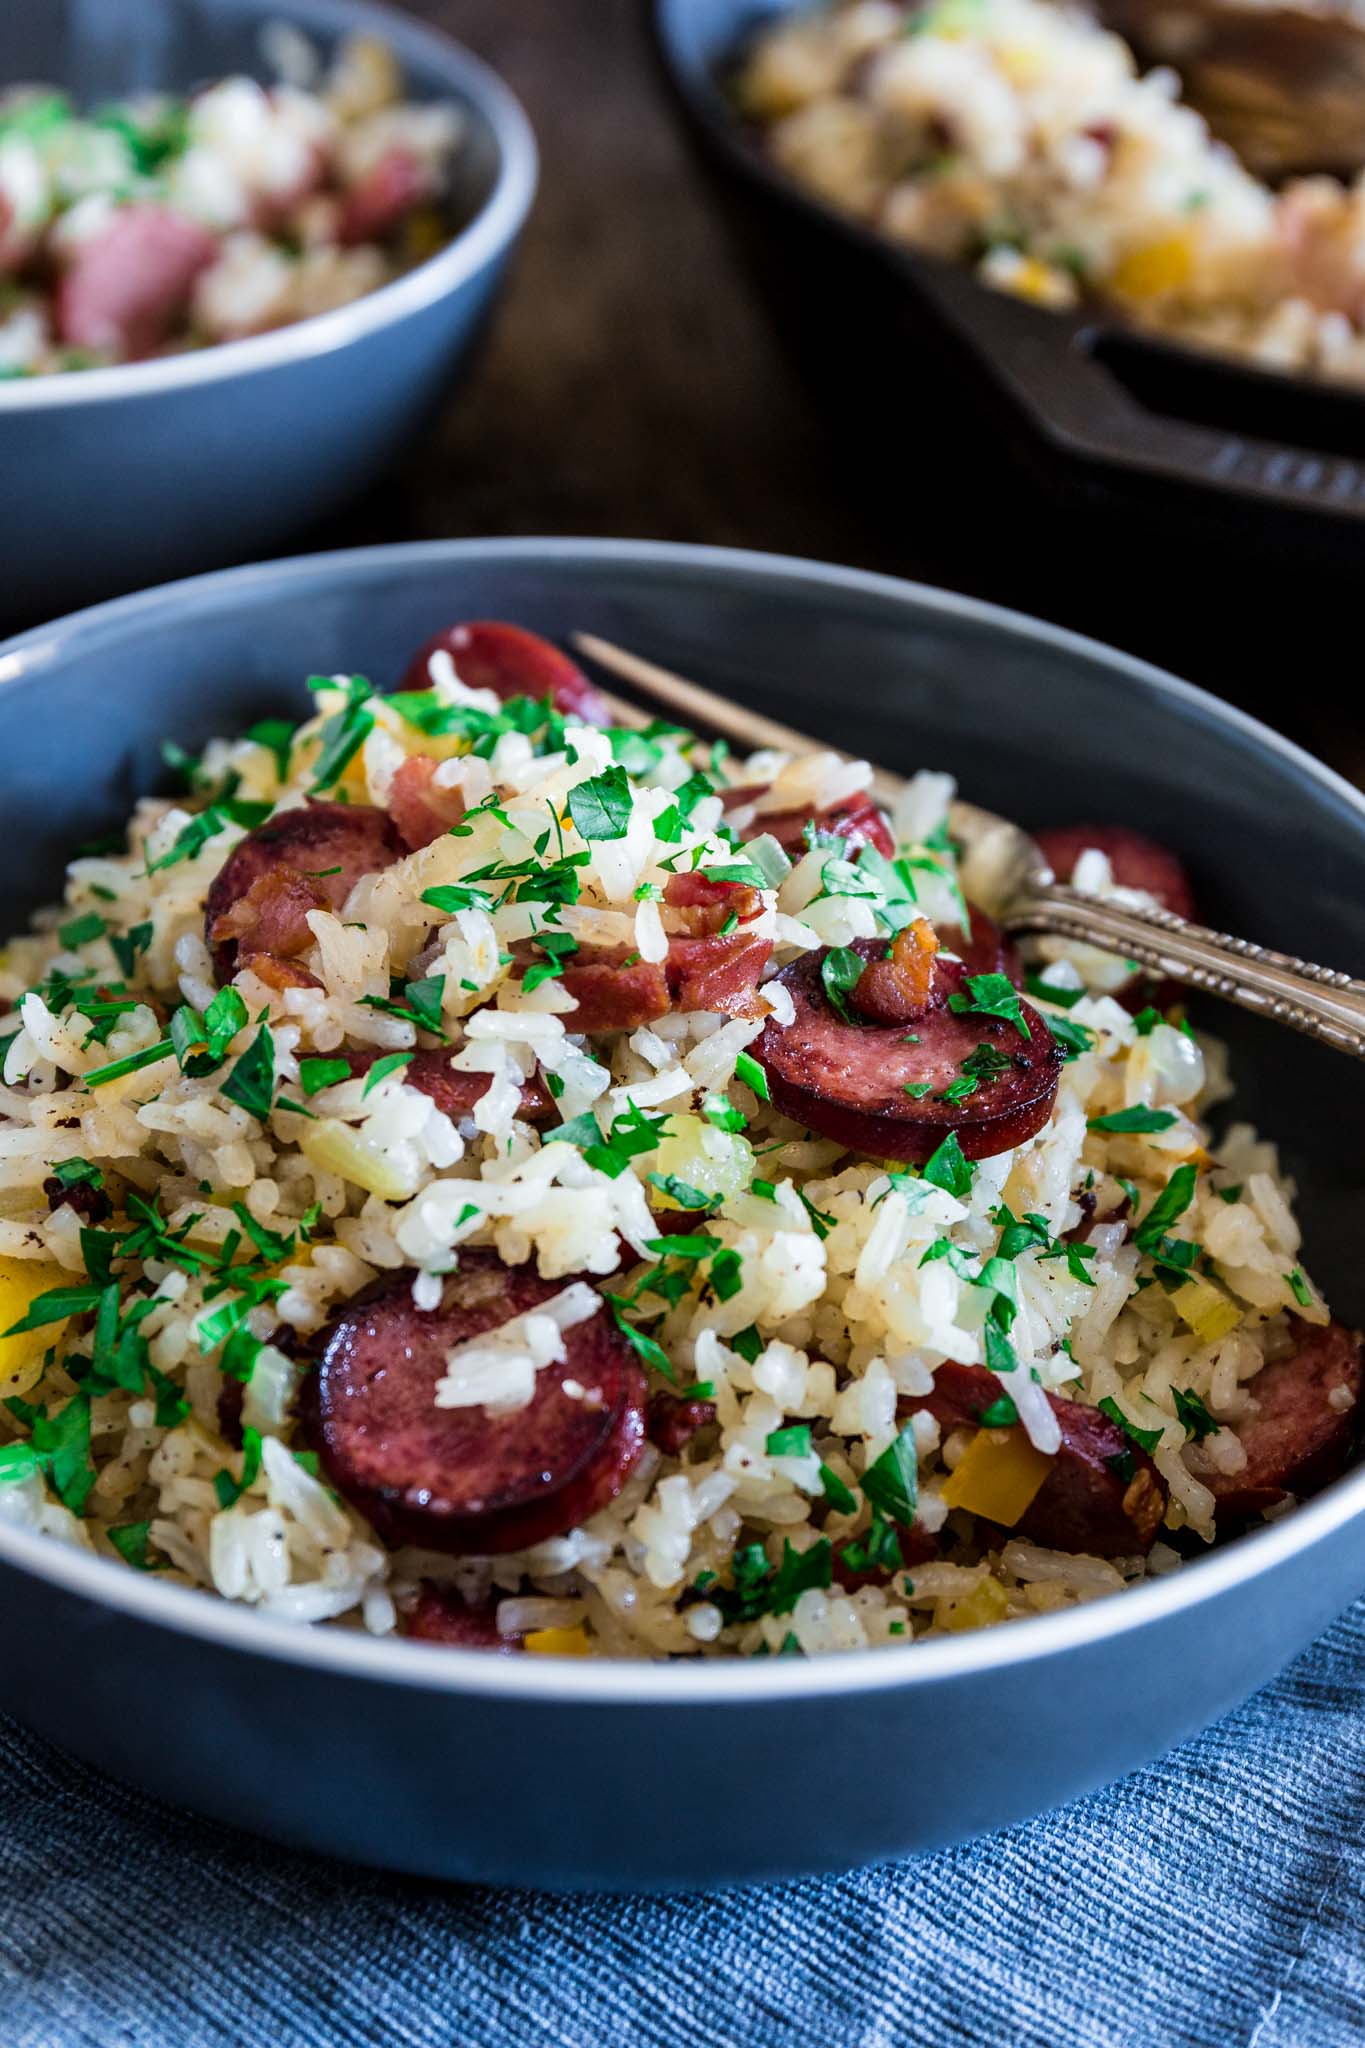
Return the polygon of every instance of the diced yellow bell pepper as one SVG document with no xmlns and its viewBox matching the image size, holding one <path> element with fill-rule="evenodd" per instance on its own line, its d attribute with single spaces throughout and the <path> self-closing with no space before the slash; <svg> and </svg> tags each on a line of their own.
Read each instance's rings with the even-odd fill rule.
<svg viewBox="0 0 1365 2048">
<path fill-rule="evenodd" d="M 1003 1429 L 981 1429 L 944 1485 L 941 1493 L 949 1506 L 983 1516 L 1004 1527 L 1013 1527 L 1037 1495 L 1052 1468 L 1053 1460 L 1033 1447 L 1022 1427 Z"/>
<path fill-rule="evenodd" d="M 1200 1276 L 1192 1276 L 1170 1295 L 1171 1303 L 1201 1343 L 1210 1344 L 1230 1333 L 1243 1319 L 1243 1310 L 1209 1281 Z"/>
<path fill-rule="evenodd" d="M 957 1601 L 942 1618 L 942 1626 L 950 1632 L 964 1632 L 987 1626 L 1004 1619 L 1008 1611 L 1008 1595 L 998 1580 L 987 1578 L 963 1598 Z"/>
<path fill-rule="evenodd" d="M 533 1654 L 552 1655 L 585 1656 L 589 1654 L 586 1624 L 581 1622 L 569 1627 L 553 1627 L 530 1632 L 524 1638 L 524 1648 Z"/>
<path fill-rule="evenodd" d="M 0 1337 L 0 1398 L 6 1399 L 25 1396 L 41 1378 L 44 1354 L 57 1342 L 69 1318 L 11 1337 Z M 53 1262 L 0 1258 L 0 1332 L 24 1318 L 35 1298 L 54 1288 L 72 1284 L 70 1275 Z"/>
<path fill-rule="evenodd" d="M 1122 296 L 1135 300 L 1149 299 L 1178 289 L 1188 282 L 1193 268 L 1193 255 L 1189 239 L 1181 235 L 1173 235 L 1129 251 L 1116 265 L 1111 281 L 1113 289 Z"/>
</svg>

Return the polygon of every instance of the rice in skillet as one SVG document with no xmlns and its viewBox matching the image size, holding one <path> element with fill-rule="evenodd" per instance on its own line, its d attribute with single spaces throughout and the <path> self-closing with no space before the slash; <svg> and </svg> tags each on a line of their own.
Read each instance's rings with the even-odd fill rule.
<svg viewBox="0 0 1365 2048">
<path fill-rule="evenodd" d="M 1348 186 L 1331 177 L 1297 177 L 1273 191 L 1211 137 L 1202 117 L 1180 100 L 1176 74 L 1162 67 L 1140 75 L 1128 46 L 1081 9 L 1037 0 L 845 0 L 783 17 L 758 39 L 737 83 L 738 98 L 775 160 L 812 192 L 911 248 L 973 265 L 984 282 L 1049 308 L 1065 310 L 1100 298 L 1144 326 L 1278 368 L 1356 382 L 1365 377 L 1362 246 L 1365 177 Z"/>
<path fill-rule="evenodd" d="M 669 727 L 640 736 L 578 723 L 509 688 L 556 676 L 560 702 L 593 714 L 592 692 L 485 627 L 463 667 L 436 651 L 424 690 L 382 698 L 360 677 L 313 678 L 317 715 L 209 745 L 182 800 L 143 799 L 122 848 L 73 860 L 64 903 L 0 957 L 0 1047 L 0 1518 L 278 1615 L 472 1643 L 609 1655 L 768 1654 L 884 1644 L 1045 1611 L 1122 1588 L 1325 1475 L 1345 1456 L 1359 1384 L 1359 1356 L 1309 1279 L 1275 1149 L 1238 1126 L 1214 1150 L 1203 1112 L 1227 1090 L 1219 1049 L 1131 993 L 1123 964 L 1081 955 L 1040 965 L 1023 999 L 980 909 L 968 942 L 947 777 L 916 774 L 887 827 L 865 795 L 869 772 L 831 755 L 734 761 Z M 894 1035 L 912 1059 L 951 1023 L 979 1042 L 947 1089 L 907 1084 L 904 1115 L 943 1123 L 927 1158 L 868 1156 L 781 1113 L 769 1098 L 802 1016 L 869 1045 L 859 974 L 895 942 L 912 969 L 949 977 L 956 998 Z M 577 1467 L 460 1503 L 459 1535 L 417 1495 L 396 1506 L 363 1461 L 412 1454 L 416 1485 L 443 1429 L 506 1461 L 551 1411 L 591 1445 Z M 1059 1045 L 1036 1133 L 972 1162 L 973 1134 L 1027 1057 L 1027 1020 Z M 439 1361 L 378 1445 L 345 1431 L 435 1329 Z M 1082 852 L 1077 885 L 1121 889 L 1127 853 Z M 494 1306 L 467 1335 L 457 1305 L 494 1274 Z M 356 834 L 382 850 L 357 880 Z"/>
</svg>

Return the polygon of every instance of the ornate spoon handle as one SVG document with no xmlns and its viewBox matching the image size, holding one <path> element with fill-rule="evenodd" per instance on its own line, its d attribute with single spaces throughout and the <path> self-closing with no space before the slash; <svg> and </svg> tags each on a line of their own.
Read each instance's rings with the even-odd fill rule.
<svg viewBox="0 0 1365 2048">
<path fill-rule="evenodd" d="M 1003 923 L 1013 932 L 1048 932 L 1130 958 L 1161 975 L 1207 991 L 1359 1057 L 1365 1057 L 1365 983 L 1343 973 L 1184 921 L 1166 910 L 1134 911 L 1057 884 L 1028 887 L 1005 908 Z"/>
</svg>

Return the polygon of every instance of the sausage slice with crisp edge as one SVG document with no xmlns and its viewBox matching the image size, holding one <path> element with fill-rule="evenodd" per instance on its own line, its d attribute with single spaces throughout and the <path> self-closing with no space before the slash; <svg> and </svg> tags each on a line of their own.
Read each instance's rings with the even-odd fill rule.
<svg viewBox="0 0 1365 2048">
<path fill-rule="evenodd" d="M 1095 1408 L 1049 1393 L 1047 1399 L 1061 1431 L 1061 1444 L 1041 1487 L 1011 1532 L 1049 1549 L 1106 1557 L 1145 1554 L 1154 1542 L 1165 1510 L 1165 1487 L 1151 1459 L 1115 1422 Z M 901 1400 L 900 1413 L 932 1413 L 945 1430 L 980 1425 L 981 1418 L 1008 1390 L 1008 1376 L 998 1377 L 985 1368 L 948 1361 L 937 1368 L 930 1394 Z"/>
<path fill-rule="evenodd" d="M 219 980 L 226 982 L 256 954 L 283 959 L 305 951 L 313 940 L 305 918 L 311 909 L 340 910 L 358 880 L 399 860 L 405 850 L 393 822 L 384 811 L 370 806 L 318 802 L 283 812 L 256 827 L 233 849 L 209 888 L 205 909 L 205 932 Z"/>
<path fill-rule="evenodd" d="M 1287 1356 L 1263 1366 L 1245 1388 L 1256 1404 L 1255 1410 L 1233 1426 L 1247 1453 L 1246 1467 L 1232 1474 L 1200 1471 L 1196 1474 L 1215 1496 L 1215 1516 L 1221 1525 L 1248 1519 L 1282 1503 L 1289 1495 L 1309 1494 L 1342 1472 L 1359 1431 L 1362 1366 L 1359 1338 L 1338 1322 L 1316 1327 L 1294 1317 L 1295 1349 Z"/>
<path fill-rule="evenodd" d="M 305 1424 L 328 1478 L 386 1542 L 447 1552 L 485 1555 L 519 1550 L 569 1531 L 605 1507 L 620 1492 L 639 1456 L 645 1435 L 645 1380 L 629 1345 L 604 1310 L 564 1333 L 565 1363 L 540 1369 L 531 1402 L 516 1410 L 490 1413 L 485 1407 L 438 1408 L 434 1402 L 450 1350 L 542 1305 L 571 1282 L 542 1279 L 533 1265 L 509 1266 L 490 1250 L 463 1251 L 434 1311 L 418 1310 L 411 1297 L 412 1271 L 391 1275 L 338 1312 L 320 1336 L 317 1371 L 305 1388 Z"/>
<path fill-rule="evenodd" d="M 427 1095 L 453 1122 L 469 1115 L 487 1090 L 493 1076 L 487 1073 L 461 1071 L 450 1066 L 451 1049 L 419 1049 L 400 1071 L 403 1082 Z M 548 1089 L 538 1074 L 521 1084 L 520 1118 L 534 1123 L 550 1118 L 554 1105 Z M 381 1055 L 377 1049 L 344 1054 L 353 1075 L 364 1075 Z"/>
<path fill-rule="evenodd" d="M 396 693 L 431 689 L 429 663 L 434 653 L 448 652 L 462 681 L 468 688 L 492 691 L 504 701 L 514 697 L 549 698 L 558 712 L 577 716 L 583 722 L 605 727 L 612 723 L 611 714 L 602 696 L 575 662 L 551 642 L 520 627 L 497 621 L 470 621 L 453 624 L 433 635 L 412 657 Z"/>
<path fill-rule="evenodd" d="M 952 1008 L 952 997 L 972 1002 L 966 967 L 955 961 L 936 961 L 929 1004 L 895 1023 L 859 1021 L 854 990 L 847 998 L 847 1018 L 832 1004 L 821 976 L 828 948 L 803 956 L 775 977 L 792 995 L 795 1020 L 785 1027 L 771 1019 L 751 1050 L 767 1073 L 774 1107 L 815 1131 L 870 1157 L 923 1162 L 954 1132 L 967 1159 L 979 1159 L 1005 1151 L 1033 1136 L 1050 1117 L 1063 1059 L 1042 1016 L 1025 1002 L 1019 1008 L 1028 1035 L 1012 1020 Z M 886 953 L 886 940 L 859 940 L 850 950 L 871 964 Z"/>
</svg>

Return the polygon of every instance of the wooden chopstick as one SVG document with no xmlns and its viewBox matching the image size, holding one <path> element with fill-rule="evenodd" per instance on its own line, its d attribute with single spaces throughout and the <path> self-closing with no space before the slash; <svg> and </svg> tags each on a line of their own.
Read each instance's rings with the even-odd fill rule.
<svg viewBox="0 0 1365 2048">
<path fill-rule="evenodd" d="M 763 716 L 595 635 L 580 633 L 570 636 L 575 649 L 631 685 L 649 702 L 674 714 L 683 723 L 707 728 L 747 752 L 769 749 L 797 755 L 819 750 L 832 751 L 844 759 L 856 758 L 808 734 Z M 905 779 L 874 765 L 873 792 L 882 804 L 893 805 L 905 787 Z M 622 700 L 610 697 L 613 713 Z M 640 723 L 638 712 L 632 722 Z"/>
</svg>

